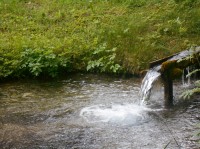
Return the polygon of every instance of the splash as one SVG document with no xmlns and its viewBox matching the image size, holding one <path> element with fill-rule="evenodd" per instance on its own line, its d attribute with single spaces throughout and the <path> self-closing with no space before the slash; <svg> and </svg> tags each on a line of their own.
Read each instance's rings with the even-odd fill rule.
<svg viewBox="0 0 200 149">
<path fill-rule="evenodd" d="M 86 107 L 81 110 L 80 115 L 81 116 L 88 122 L 93 123 L 100 122 L 116 124 L 129 125 L 135 125 L 140 123 L 145 120 L 145 114 L 147 114 L 143 111 L 148 110 L 148 108 L 134 104 L 126 104 L 122 105 L 118 104 L 113 104 L 111 105 L 97 105 Z"/>
<path fill-rule="evenodd" d="M 146 119 L 147 111 L 151 111 L 154 109 L 147 108 L 146 102 L 150 97 L 151 91 L 155 81 L 158 80 L 161 75 L 160 71 L 161 67 L 161 65 L 156 65 L 148 71 L 142 82 L 140 96 L 141 94 L 141 99 L 139 103 L 123 104 L 116 104 L 104 105 L 102 104 L 98 105 L 94 105 L 83 108 L 80 113 L 80 116 L 84 118 L 88 122 L 92 123 L 99 122 L 113 123 L 124 124 L 137 124 L 144 121 Z M 171 57 L 166 60 L 166 61 L 177 60 L 184 58 L 192 53 L 191 50 L 186 50 Z"/>
<path fill-rule="evenodd" d="M 148 120 L 148 111 L 152 111 L 152 109 L 146 107 L 145 100 L 150 96 L 150 92 L 154 82 L 158 79 L 161 74 L 157 71 L 161 68 L 158 66 L 149 71 L 143 80 L 141 88 L 142 97 L 142 101 L 141 99 L 140 102 L 131 103 L 123 104 L 114 104 L 116 103 L 108 104 L 103 104 L 93 105 L 83 108 L 80 112 L 80 116 L 84 118 L 87 122 L 92 123 L 99 123 L 99 122 L 124 125 L 137 125 L 142 123 Z"/>
</svg>

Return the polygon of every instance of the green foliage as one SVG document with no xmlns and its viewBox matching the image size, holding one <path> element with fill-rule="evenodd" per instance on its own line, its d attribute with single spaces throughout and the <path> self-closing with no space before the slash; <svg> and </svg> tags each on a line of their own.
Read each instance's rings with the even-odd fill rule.
<svg viewBox="0 0 200 149">
<path fill-rule="evenodd" d="M 0 51 L 0 78 L 6 77 L 14 73 L 14 72 L 18 67 L 20 64 L 20 62 L 18 58 L 17 52 L 13 50 L 8 50 L 10 51 Z M 15 57 L 12 56 L 14 55 Z"/>
<path fill-rule="evenodd" d="M 195 70 L 188 74 L 186 77 L 189 77 L 198 72 L 200 72 L 200 69 L 195 69 Z"/>
<path fill-rule="evenodd" d="M 200 87 L 195 88 L 190 90 L 188 90 L 183 93 L 182 92 L 181 98 L 186 99 L 190 99 L 191 98 L 193 94 L 198 93 L 200 93 Z"/>
<path fill-rule="evenodd" d="M 190 99 L 194 94 L 199 93 L 200 93 L 200 80 L 198 80 L 194 82 L 195 86 L 193 89 L 192 89 L 184 91 L 180 96 L 180 98 L 186 99 Z M 197 64 L 199 68 L 200 64 L 199 58 L 198 60 L 200 54 L 199 53 L 197 54 L 192 53 L 191 55 L 185 58 L 185 59 L 189 59 L 194 58 L 192 59 L 196 58 L 198 63 Z M 186 77 L 190 77 L 194 74 L 199 72 L 200 70 L 200 69 L 196 69 L 194 70 L 187 75 Z M 198 129 L 196 135 L 198 137 L 200 137 L 200 129 Z M 182 60 L 178 61 L 180 62 L 184 60 L 183 58 Z M 194 49 L 192 48 L 191 48 L 192 50 Z M 200 141 L 197 142 L 200 143 Z M 198 124 L 199 125 L 200 127 L 200 124 Z"/>
<path fill-rule="evenodd" d="M 181 94 L 181 98 L 186 99 L 187 99 L 191 98 L 193 94 L 198 93 L 200 93 L 200 80 L 197 80 L 195 83 L 195 88 L 190 90 L 188 90 L 184 92 Z M 198 63 L 198 66 L 200 66 L 200 63 L 198 62 L 200 62 L 198 58 L 200 58 L 196 55 L 198 54 L 191 54 L 191 55 L 185 58 L 186 59 L 196 58 Z M 187 75 L 186 77 L 190 77 L 194 74 L 200 71 L 200 69 L 196 69 L 194 70 Z"/>
<path fill-rule="evenodd" d="M 185 6 L 192 6 L 198 3 L 198 0 L 173 0 L 178 4 L 183 4 Z"/>
<path fill-rule="evenodd" d="M 187 48 L 194 44 L 199 45 L 200 24 L 199 20 L 200 14 L 200 2 L 197 0 L 171 1 L 159 0 L 90 0 L 86 1 L 80 0 L 14 0 L 0 0 L 0 78 L 11 76 L 20 76 L 28 73 L 35 76 L 43 74 L 54 76 L 61 70 L 69 71 L 82 71 L 105 72 L 114 73 L 123 71 L 127 73 L 138 73 L 142 70 L 148 68 L 149 62 L 169 55 Z M 105 49 L 98 53 L 94 54 L 94 51 L 101 49 L 102 43 L 107 43 Z M 28 53 L 26 58 L 22 55 Z M 112 51 L 113 47 L 118 50 Z M 35 60 L 30 57 L 36 57 Z M 66 67 L 62 63 L 66 63 Z M 27 59 L 27 63 L 24 61 Z M 53 55 L 56 57 L 51 57 Z"/>
<path fill-rule="evenodd" d="M 109 72 L 116 73 L 121 70 L 121 66 L 120 65 L 115 63 L 116 54 L 115 51 L 116 53 L 116 48 L 108 49 L 107 50 L 107 45 L 108 44 L 104 43 L 98 47 L 92 54 L 92 59 L 94 59 L 95 60 L 90 60 L 88 63 L 87 67 L 87 71 L 92 71 Z"/>
<path fill-rule="evenodd" d="M 22 51 L 21 58 L 20 71 L 25 72 L 29 72 L 34 76 L 38 76 L 42 73 L 50 76 L 53 77 L 57 76 L 57 72 L 58 73 L 60 68 L 66 68 L 70 66 L 70 60 L 66 58 L 60 57 L 49 50 L 47 51 L 43 49 L 26 49 L 23 53 Z"/>
</svg>

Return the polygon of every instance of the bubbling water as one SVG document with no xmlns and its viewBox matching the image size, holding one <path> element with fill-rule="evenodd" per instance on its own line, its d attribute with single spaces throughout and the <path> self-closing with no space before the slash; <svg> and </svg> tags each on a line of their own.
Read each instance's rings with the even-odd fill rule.
<svg viewBox="0 0 200 149">
<path fill-rule="evenodd" d="M 80 113 L 80 116 L 84 118 L 88 122 L 92 123 L 97 122 L 117 123 L 124 124 L 138 124 L 138 122 L 142 122 L 146 118 L 147 112 L 145 111 L 153 110 L 148 108 L 147 109 L 146 102 L 150 97 L 151 90 L 153 86 L 155 81 L 158 80 L 161 75 L 160 71 L 161 67 L 161 65 L 157 65 L 150 69 L 147 73 L 142 82 L 140 95 L 140 99 L 141 99 L 139 103 L 123 104 L 118 104 L 104 105 L 102 104 L 98 105 L 94 105 L 83 108 Z M 194 51 L 190 50 L 187 50 L 175 55 L 167 60 L 169 61 L 174 60 L 178 60 L 186 57 L 190 55 Z M 197 51 L 198 53 L 200 50 L 200 48 L 198 48 Z M 187 83 L 189 84 L 190 79 Z M 189 70 L 188 68 L 188 72 L 189 74 Z"/>
<path fill-rule="evenodd" d="M 146 114 L 145 110 L 146 111 L 150 110 L 144 106 L 133 104 L 122 104 L 124 105 L 117 104 L 113 104 L 111 105 L 97 105 L 86 107 L 81 110 L 80 115 L 81 116 L 88 122 L 94 123 L 97 122 L 102 122 L 115 124 L 130 125 L 135 125 L 140 123 L 143 121 L 145 121 Z"/>
<path fill-rule="evenodd" d="M 154 67 L 156 68 L 150 70 L 145 77 L 142 82 L 141 88 L 141 92 L 140 101 L 138 102 L 133 101 L 133 103 L 119 104 L 114 103 L 110 104 L 101 104 L 93 105 L 83 108 L 80 112 L 80 116 L 84 118 L 88 123 L 97 123 L 99 122 L 116 124 L 127 125 L 137 125 L 148 120 L 148 111 L 152 111 L 152 109 L 146 107 L 145 100 L 150 97 L 150 92 L 154 82 L 159 78 L 160 74 L 157 70 L 161 68 L 157 67 Z"/>
</svg>

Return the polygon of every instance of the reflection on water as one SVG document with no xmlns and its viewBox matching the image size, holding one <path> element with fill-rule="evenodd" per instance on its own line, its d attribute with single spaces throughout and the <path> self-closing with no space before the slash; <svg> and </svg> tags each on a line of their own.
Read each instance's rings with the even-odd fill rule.
<svg viewBox="0 0 200 149">
<path fill-rule="evenodd" d="M 116 149 L 114 148 L 135 149 L 159 149 L 163 148 L 169 143 L 167 148 L 174 149 L 182 148 L 187 149 L 194 149 L 198 148 L 197 139 L 193 134 L 198 131 L 196 125 L 199 121 L 200 113 L 199 108 L 200 102 L 198 98 L 192 102 L 180 102 L 172 110 L 166 110 L 162 108 L 161 102 L 156 102 L 157 92 L 153 97 L 152 102 L 157 106 L 143 106 L 139 105 L 139 96 L 141 80 L 133 78 L 127 79 L 112 78 L 107 76 L 85 75 L 78 74 L 63 80 L 46 82 L 36 81 L 20 81 L 9 83 L 0 84 L 0 147 L 3 148 L 75 148 L 93 149 L 106 148 Z"/>
</svg>

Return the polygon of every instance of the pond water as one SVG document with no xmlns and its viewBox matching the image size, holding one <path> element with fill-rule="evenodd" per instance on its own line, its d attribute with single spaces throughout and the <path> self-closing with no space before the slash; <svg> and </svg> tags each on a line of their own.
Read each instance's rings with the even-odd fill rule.
<svg viewBox="0 0 200 149">
<path fill-rule="evenodd" d="M 9 82 L 0 84 L 0 147 L 4 149 L 11 148 L 30 149 L 34 148 L 48 149 L 50 148 L 71 149 L 160 149 L 164 148 L 171 149 L 198 149 L 199 146 L 197 142 L 199 138 L 195 134 L 200 129 L 196 126 L 200 121 L 200 100 L 197 96 L 191 101 L 176 101 L 176 105 L 170 109 L 163 108 L 163 100 L 162 87 L 159 82 L 154 87 L 151 98 L 145 105 L 140 102 L 140 89 L 141 79 L 132 78 L 126 79 L 95 75 L 86 75 L 76 74 L 65 79 L 53 81 L 25 80 L 21 81 Z M 181 83 L 175 83 L 175 95 L 182 91 Z"/>
</svg>

